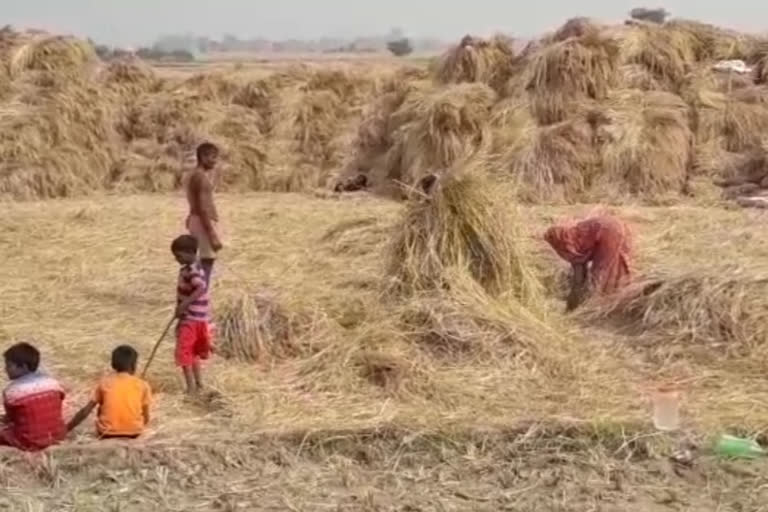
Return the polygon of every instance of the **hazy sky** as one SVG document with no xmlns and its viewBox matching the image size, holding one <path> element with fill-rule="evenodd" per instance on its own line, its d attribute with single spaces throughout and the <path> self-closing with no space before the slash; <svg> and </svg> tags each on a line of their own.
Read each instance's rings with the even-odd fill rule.
<svg viewBox="0 0 768 512">
<path fill-rule="evenodd" d="M 134 44 L 149 42 L 162 33 L 192 33 L 214 36 L 230 33 L 243 37 L 261 36 L 269 38 L 313 38 L 327 35 L 343 37 L 386 33 L 392 26 L 399 26 L 410 36 L 432 36 L 452 39 L 468 33 L 487 35 L 499 30 L 522 36 L 535 35 L 559 25 L 567 18 L 580 15 L 609 20 L 622 20 L 631 8 L 643 4 L 639 1 L 609 0 L 464 0 L 138 0 L 0 0 L 0 22 L 22 27 L 35 27 L 60 32 L 91 36 L 98 41 L 113 44 Z M 768 0 L 673 0 L 662 3 L 674 16 L 696 19 L 750 31 L 763 31 L 768 23 Z"/>
</svg>

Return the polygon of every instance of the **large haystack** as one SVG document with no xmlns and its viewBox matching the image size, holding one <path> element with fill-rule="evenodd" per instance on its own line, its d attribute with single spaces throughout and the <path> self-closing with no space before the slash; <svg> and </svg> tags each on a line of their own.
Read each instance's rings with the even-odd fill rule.
<svg viewBox="0 0 768 512">
<path fill-rule="evenodd" d="M 533 112 L 541 124 L 551 124 L 563 121 L 573 114 L 584 101 L 604 99 L 618 80 L 618 44 L 611 38 L 605 37 L 596 31 L 587 31 L 584 36 L 570 38 L 544 47 L 532 59 L 529 71 L 530 75 L 526 87 L 531 93 Z"/>
<path fill-rule="evenodd" d="M 601 171 L 599 179 L 595 186 L 608 192 L 616 192 L 649 198 L 681 192 L 688 176 L 693 138 L 689 125 L 689 109 L 687 104 L 677 96 L 663 92 L 649 92 L 626 90 L 614 92 L 597 115 L 597 135 L 601 148 Z"/>
<path fill-rule="evenodd" d="M 768 303 L 765 296 L 765 288 L 768 283 L 768 273 L 764 269 L 724 267 L 696 269 L 681 275 L 660 275 L 630 289 L 587 313 L 591 318 L 605 324 L 605 320 L 613 321 L 612 325 L 623 331 L 661 345 L 672 351 L 677 344 L 692 344 L 705 345 L 709 352 L 709 357 L 713 357 L 712 349 L 720 349 L 726 352 L 740 352 L 749 354 L 757 350 L 764 350 L 768 336 Z"/>
<path fill-rule="evenodd" d="M 441 178 L 428 196 L 410 203 L 394 235 L 388 258 L 388 272 L 406 292 L 439 290 L 451 287 L 449 274 L 456 271 L 465 272 L 492 294 L 509 292 L 525 302 L 538 296 L 539 287 L 521 250 L 519 239 L 520 233 L 514 215 L 514 207 L 504 200 L 479 169 L 464 166 Z"/>
<path fill-rule="evenodd" d="M 458 45 L 450 49 L 440 58 L 435 71 L 435 77 L 438 83 L 442 84 L 475 83 L 483 83 L 500 93 L 515 69 L 515 53 L 511 44 L 507 39 L 499 36 L 493 38 L 488 41 L 470 36 L 465 36 Z"/>
<path fill-rule="evenodd" d="M 426 174 L 443 172 L 458 162 L 482 153 L 492 141 L 488 121 L 491 109 L 496 100 L 496 95 L 493 90 L 483 84 L 458 84 L 433 92 L 420 92 L 410 95 L 403 105 L 392 116 L 394 124 L 400 127 L 393 136 L 394 144 L 388 152 L 386 165 L 388 178 L 410 184 L 414 183 Z"/>
</svg>

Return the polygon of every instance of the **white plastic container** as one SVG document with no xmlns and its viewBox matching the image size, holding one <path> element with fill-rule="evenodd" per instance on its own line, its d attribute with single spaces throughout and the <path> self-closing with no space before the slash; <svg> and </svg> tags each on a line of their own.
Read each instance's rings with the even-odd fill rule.
<svg viewBox="0 0 768 512">
<path fill-rule="evenodd" d="M 656 429 L 662 431 L 674 431 L 680 428 L 680 400 L 681 394 L 679 390 L 672 387 L 664 386 L 658 388 L 653 395 L 653 423 Z"/>
</svg>

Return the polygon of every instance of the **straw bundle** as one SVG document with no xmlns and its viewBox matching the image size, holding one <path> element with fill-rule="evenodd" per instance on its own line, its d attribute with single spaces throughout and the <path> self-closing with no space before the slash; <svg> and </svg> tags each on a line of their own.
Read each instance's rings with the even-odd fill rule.
<svg viewBox="0 0 768 512">
<path fill-rule="evenodd" d="M 410 203 L 397 228 L 388 254 L 388 272 L 405 291 L 438 290 L 450 285 L 447 272 L 457 269 L 465 272 L 492 294 L 511 292 L 522 300 L 528 300 L 537 295 L 538 287 L 517 241 L 518 231 L 509 204 L 493 192 L 492 186 L 477 169 L 467 166 L 442 178 L 427 199 Z"/>
<path fill-rule="evenodd" d="M 756 44 L 755 38 L 735 31 L 723 29 L 712 25 L 689 20 L 673 20 L 665 25 L 664 29 L 678 31 L 689 37 L 692 42 L 696 59 L 700 61 L 725 60 L 747 60 Z"/>
<path fill-rule="evenodd" d="M 392 115 L 392 122 L 400 126 L 394 135 L 394 144 L 387 154 L 387 178 L 413 183 L 426 174 L 440 172 L 465 159 L 482 152 L 490 144 L 491 136 L 487 121 L 496 96 L 492 89 L 482 84 L 459 84 L 434 92 L 415 93 Z"/>
<path fill-rule="evenodd" d="M 624 292 L 588 312 L 588 317 L 595 321 L 610 320 L 611 324 L 631 334 L 643 337 L 653 343 L 674 344 L 705 344 L 711 347 L 720 347 L 730 351 L 751 351 L 764 346 L 768 336 L 768 304 L 765 297 L 765 289 L 768 282 L 768 273 L 763 269 L 727 267 L 698 269 L 679 275 L 661 275 Z"/>
<path fill-rule="evenodd" d="M 306 76 L 306 82 L 299 88 L 304 92 L 327 91 L 334 93 L 348 105 L 358 105 L 369 98 L 371 90 L 375 81 L 359 73 L 342 70 L 324 69 L 320 70 L 313 70 Z"/>
<path fill-rule="evenodd" d="M 529 135 L 536 127 L 536 122 L 532 115 L 529 101 L 524 97 L 511 97 L 500 101 L 493 107 L 490 118 L 490 125 L 493 132 L 493 151 L 495 155 L 501 154 L 516 146 L 521 139 Z"/>
<path fill-rule="evenodd" d="M 625 64 L 619 67 L 620 85 L 621 88 L 630 89 L 637 89 L 647 91 L 656 91 L 663 90 L 664 86 L 657 79 L 649 69 L 639 64 Z"/>
<path fill-rule="evenodd" d="M 594 176 L 597 172 L 598 159 L 595 147 L 592 126 L 582 116 L 554 125 L 529 129 L 522 132 L 522 136 L 500 155 L 499 169 L 510 174 L 515 181 L 519 196 L 522 200 L 535 202 L 548 201 L 576 201 L 584 199 L 584 194 L 589 190 Z"/>
<path fill-rule="evenodd" d="M 582 37 L 572 38 L 546 46 L 533 57 L 530 66 L 530 77 L 526 87 L 531 93 L 534 114 L 541 124 L 553 124 L 564 120 L 573 114 L 579 103 L 588 100 L 603 100 L 618 79 L 618 45 L 613 39 L 601 36 L 598 32 L 589 32 Z"/>
<path fill-rule="evenodd" d="M 561 42 L 571 38 L 580 38 L 592 32 L 596 32 L 598 28 L 595 22 L 585 17 L 578 17 L 570 19 L 552 35 L 551 39 L 555 42 Z"/>
<path fill-rule="evenodd" d="M 487 41 L 469 36 L 465 36 L 458 45 L 450 49 L 439 59 L 435 72 L 435 77 L 438 83 L 442 84 L 473 83 L 482 83 L 500 92 L 513 72 L 515 57 L 514 51 L 510 43 L 506 39 L 497 36 Z"/>
<path fill-rule="evenodd" d="M 299 316 L 290 313 L 280 306 L 274 296 L 265 293 L 257 294 L 243 292 L 233 300 L 217 309 L 217 354 L 228 359 L 262 363 L 270 360 L 293 357 L 301 353 L 302 349 L 299 337 L 305 323 Z"/>
<path fill-rule="evenodd" d="M 747 88 L 743 90 L 729 94 L 706 89 L 701 90 L 693 96 L 691 101 L 696 113 L 696 135 L 698 144 L 716 143 L 722 146 L 725 150 L 733 152 L 741 152 L 748 151 L 761 146 L 763 135 L 768 129 L 768 107 L 765 92 L 762 88 Z"/>
<path fill-rule="evenodd" d="M 620 56 L 622 64 L 633 64 L 640 65 L 647 69 L 664 88 L 664 90 L 671 92 L 679 92 L 683 86 L 687 75 L 691 72 L 695 65 L 697 56 L 695 42 L 689 33 L 656 25 L 645 24 L 627 27 L 619 41 L 620 45 Z"/>
<path fill-rule="evenodd" d="M 267 135 L 271 133 L 275 124 L 275 112 L 278 108 L 279 102 L 280 84 L 272 77 L 252 81 L 248 81 L 241 85 L 237 92 L 233 96 L 232 101 L 234 104 L 254 110 L 258 113 L 260 120 L 258 125 L 261 135 Z"/>
<path fill-rule="evenodd" d="M 102 91 L 73 85 L 65 90 L 49 90 L 34 96 L 34 104 L 15 103 L 0 110 L 0 194 L 6 198 L 21 199 L 60 197 L 87 194 L 102 187 L 115 160 L 117 137 L 114 127 L 116 113 L 110 100 Z"/>
<path fill-rule="evenodd" d="M 197 99 L 223 104 L 230 103 L 235 95 L 239 92 L 241 85 L 237 78 L 229 74 L 218 72 L 211 73 L 199 73 L 184 81 L 175 89 L 177 93 L 194 97 Z"/>
<path fill-rule="evenodd" d="M 288 104 L 279 112 L 275 130 L 279 138 L 289 142 L 289 151 L 297 157 L 300 162 L 309 163 L 322 167 L 326 167 L 338 164 L 340 160 L 339 149 L 334 143 L 340 125 L 346 121 L 347 111 L 345 104 L 338 95 L 331 91 L 323 90 L 301 93 L 288 98 Z"/>
<path fill-rule="evenodd" d="M 16 77 L 27 71 L 36 71 L 47 72 L 59 75 L 76 76 L 82 74 L 88 65 L 94 64 L 99 60 L 89 43 L 75 38 L 59 36 L 47 36 L 34 39 L 18 47 L 10 58 L 9 69 L 12 76 Z"/>
<path fill-rule="evenodd" d="M 105 84 L 112 89 L 125 94 L 138 94 L 148 92 L 158 92 L 163 82 L 158 78 L 153 69 L 142 61 L 134 58 L 126 58 L 112 61 L 111 61 L 102 72 L 101 77 Z"/>
<path fill-rule="evenodd" d="M 597 136 L 601 139 L 601 185 L 608 187 L 619 187 L 622 192 L 640 196 L 653 197 L 681 190 L 686 180 L 691 157 L 692 135 L 689 125 L 688 106 L 677 96 L 663 92 L 646 92 L 627 90 L 614 93 L 606 105 L 606 109 L 600 111 L 601 121 Z"/>
</svg>

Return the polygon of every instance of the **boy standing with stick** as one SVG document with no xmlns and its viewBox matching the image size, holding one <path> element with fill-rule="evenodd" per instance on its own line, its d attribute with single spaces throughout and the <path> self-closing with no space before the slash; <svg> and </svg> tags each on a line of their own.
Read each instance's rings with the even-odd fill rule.
<svg viewBox="0 0 768 512">
<path fill-rule="evenodd" d="M 208 287 L 204 272 L 197 259 L 198 245 L 196 238 L 190 235 L 182 235 L 174 240 L 171 246 L 172 253 L 181 266 L 177 284 L 177 300 L 176 317 L 178 318 L 176 351 L 175 353 L 176 363 L 182 370 L 188 394 L 194 394 L 203 389 L 200 361 L 209 357 L 212 350 L 209 327 L 209 306 Z"/>
</svg>

